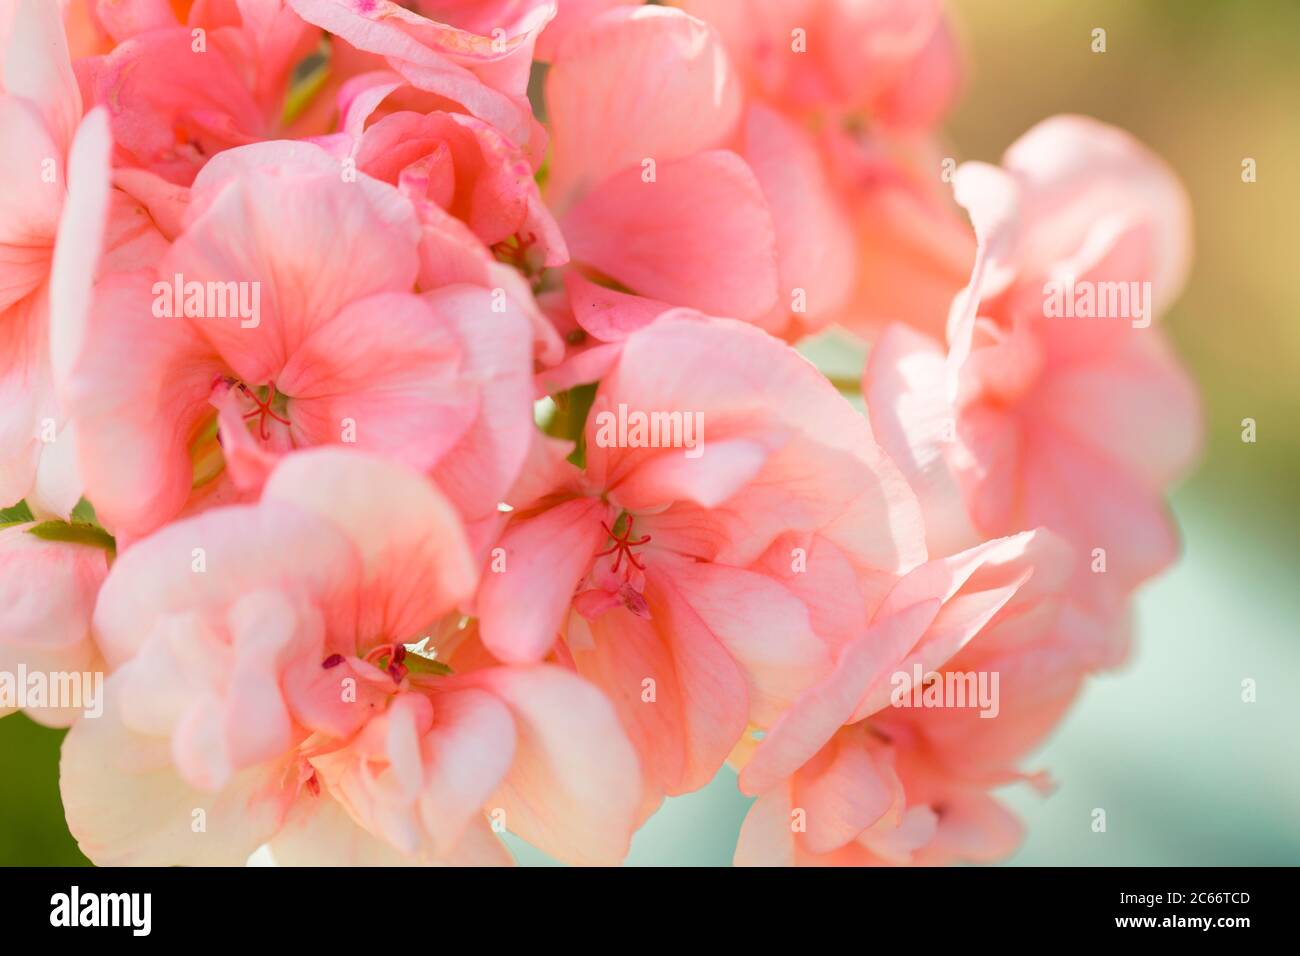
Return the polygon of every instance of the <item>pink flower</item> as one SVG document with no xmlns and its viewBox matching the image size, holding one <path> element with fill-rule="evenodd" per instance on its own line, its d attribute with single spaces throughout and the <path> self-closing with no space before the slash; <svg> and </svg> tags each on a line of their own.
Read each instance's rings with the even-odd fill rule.
<svg viewBox="0 0 1300 956">
<path fill-rule="evenodd" d="M 534 56 L 536 60 L 548 63 L 552 61 L 556 51 L 569 35 L 582 29 L 592 20 L 607 10 L 620 6 L 639 6 L 642 0 L 555 0 L 556 12 L 554 19 L 547 25 L 538 39 Z"/>
<path fill-rule="evenodd" d="M 868 629 L 843 648 L 829 677 L 804 692 L 757 743 L 749 739 L 737 751 L 742 791 L 760 796 L 743 825 L 736 861 L 742 864 L 848 865 L 996 860 L 1014 849 L 1019 827 L 986 791 L 1020 777 L 1014 763 L 1042 740 L 1070 703 L 1085 674 L 1103 663 L 1113 634 L 1070 602 L 1066 588 L 1074 555 L 1062 541 L 1040 531 L 988 542 L 951 557 L 932 560 L 903 577 L 872 616 Z M 938 687 L 932 703 L 917 708 L 918 695 Z"/>
<path fill-rule="evenodd" d="M 525 147 L 533 137 L 533 122 L 526 94 L 533 49 L 539 33 L 555 14 L 555 0 L 464 2 L 460 0 L 422 0 L 414 11 L 389 0 L 287 0 L 305 21 L 328 30 L 358 49 L 385 57 L 390 66 L 416 87 L 444 98 L 499 129 L 514 144 Z"/>
<path fill-rule="evenodd" d="M 197 179 L 184 231 L 154 270 L 108 276 L 95 290 L 95 311 L 71 377 L 72 406 L 80 426 L 78 444 L 87 490 L 107 527 L 130 536 L 145 534 L 177 515 L 203 486 L 224 474 L 244 497 L 254 492 L 279 456 L 295 447 L 341 442 L 385 454 L 424 471 L 435 471 L 471 522 L 491 517 L 522 463 L 531 424 L 530 338 L 524 316 L 504 299 L 498 310 L 488 289 L 454 285 L 423 296 L 416 294 L 418 224 L 412 206 L 393 188 L 364 176 L 346 182 L 337 163 L 310 144 L 271 143 L 227 152 L 210 163 Z"/>
<path fill-rule="evenodd" d="M 528 158 L 495 128 L 466 114 L 401 111 L 382 116 L 355 138 L 353 156 L 359 171 L 399 186 L 414 200 L 429 202 L 466 225 L 479 240 L 509 262 L 531 272 L 563 264 L 568 258 L 562 234 L 542 202 Z M 349 124 L 366 119 L 348 113 Z"/>
<path fill-rule="evenodd" d="M 47 693 L 44 705 L 26 705 L 24 713 L 41 723 L 53 726 L 66 726 L 83 713 L 90 713 L 103 702 L 94 700 L 94 676 L 102 680 L 103 662 L 91 636 L 91 616 L 97 593 L 108 571 L 107 536 L 86 533 L 84 526 L 47 523 L 21 522 L 0 527 L 0 675 L 15 682 L 9 690 L 19 693 L 20 674 L 39 674 Z M 77 681 L 77 701 L 59 701 L 48 695 L 65 678 Z M 10 711 L 0 701 L 0 716 Z"/>
<path fill-rule="evenodd" d="M 558 461 L 550 483 L 537 476 L 511 500 L 517 506 L 483 577 L 476 603 L 482 641 L 501 660 L 526 664 L 553 655 L 601 687 L 613 702 L 642 758 L 647 814 L 663 796 L 697 789 L 712 777 L 750 721 L 769 724 L 800 691 L 828 669 L 834 650 L 852 637 L 898 573 L 923 560 L 915 503 L 889 462 L 877 453 L 864 419 L 789 347 L 741 323 L 671 313 L 626 337 L 614 369 L 602 380 L 586 424 L 582 471 Z M 652 441 L 645 423 L 670 413 L 679 417 L 678 448 L 658 431 Z"/>
<path fill-rule="evenodd" d="M 835 322 L 872 336 L 883 322 L 897 319 L 937 333 L 951 300 L 968 276 L 974 247 L 967 225 L 956 215 L 940 179 L 942 154 L 933 141 L 933 131 L 955 98 L 961 73 L 955 44 L 938 0 L 908 0 L 888 3 L 857 0 L 758 0 L 744 5 L 725 0 L 683 0 L 678 5 L 710 23 L 721 36 L 753 101 L 745 126 L 744 155 L 758 175 L 775 220 L 782 292 L 776 308 L 760 324 L 792 339 Z"/>
<path fill-rule="evenodd" d="M 982 246 L 969 291 L 955 302 L 947 358 L 938 342 L 902 327 L 891 328 L 872 349 L 863 388 L 877 438 L 908 476 L 927 513 L 927 533 L 932 553 L 945 554 L 989 537 L 1043 525 L 1068 539 L 1084 557 L 1076 567 L 1076 590 L 1092 606 L 1114 610 L 1133 588 L 1172 562 L 1177 550 L 1176 534 L 1161 494 L 1195 459 L 1201 433 L 1195 390 L 1151 320 L 1177 295 L 1187 268 L 1190 229 L 1186 198 L 1167 168 L 1126 134 L 1092 120 L 1060 116 L 1037 126 L 1008 150 L 1002 170 L 976 163 L 962 167 L 957 177 L 957 197 L 970 208 Z M 1097 315 L 1054 313 L 1067 296 L 1072 311 L 1086 291 Z M 1130 304 L 1117 315 L 1105 315 L 1111 301 Z"/>
<path fill-rule="evenodd" d="M 607 702 L 583 681 L 555 667 L 479 668 L 454 656 L 449 668 L 407 650 L 427 626 L 474 588 L 474 571 L 467 540 L 452 506 L 427 480 L 399 466 L 353 452 L 322 449 L 288 456 L 268 481 L 259 503 L 215 510 L 172 525 L 122 554 L 106 582 L 95 613 L 95 632 L 111 668 L 105 716 L 77 723 L 63 745 L 62 788 L 70 828 L 91 860 L 106 864 L 238 864 L 268 840 L 277 859 L 285 863 L 508 862 L 493 834 L 493 820 L 568 862 L 615 862 L 626 850 L 639 787 L 635 759 Z"/>
<path fill-rule="evenodd" d="M 179 23 L 169 3 L 162 0 L 130 0 L 97 7 L 102 24 L 118 43 L 110 52 L 78 61 L 78 74 L 95 103 L 106 106 L 112 115 L 116 165 L 146 169 L 173 183 L 188 185 L 205 162 L 219 151 L 276 137 L 281 129 L 291 71 L 320 41 L 320 33 L 307 25 L 281 0 L 252 3 L 227 0 L 193 5 L 186 24 Z"/>
<path fill-rule="evenodd" d="M 507 864 L 506 829 L 566 863 L 615 864 L 662 799 L 702 787 L 729 761 L 753 802 L 735 855 L 737 864 L 888 865 L 996 861 L 1014 848 L 1020 826 L 993 795 L 1000 785 L 1044 779 L 1021 768 L 1093 673 L 1124 658 L 1132 591 L 1173 560 L 1178 543 L 1162 497 L 1195 456 L 1201 428 L 1194 390 L 1153 321 L 1177 297 L 1188 268 L 1187 200 L 1168 169 L 1123 133 L 1078 116 L 1049 119 L 1012 146 L 999 168 L 947 159 L 938 128 L 959 91 L 963 65 L 939 0 L 0 0 L 0 336 L 0 675 L 0 691 L 27 672 L 108 678 L 83 720 L 70 700 L 0 699 L 46 723 L 67 725 L 60 784 L 70 829 L 96 864 L 236 864 L 256 855 L 283 864 Z M 859 404 L 791 346 L 833 324 L 872 340 Z"/>
<path fill-rule="evenodd" d="M 564 239 L 541 198 L 528 157 L 492 127 L 469 115 L 430 110 L 430 95 L 414 89 L 395 74 L 381 71 L 364 74 L 347 83 L 339 95 L 343 110 L 342 133 L 316 140 L 329 152 L 367 174 L 396 186 L 415 208 L 421 226 L 419 284 L 427 289 L 463 282 L 495 288 L 509 288 L 532 322 L 538 355 L 553 362 L 563 348 L 554 329 L 532 302 L 532 290 L 542 270 L 568 261 Z"/>
<path fill-rule="evenodd" d="M 613 8 L 564 40 L 547 75 L 546 100 L 553 133 L 547 195 L 559 218 L 574 262 L 646 298 L 722 316 L 756 321 L 774 307 L 777 291 L 774 228 L 761 187 L 749 165 L 729 147 L 737 130 L 742 108 L 740 85 L 713 30 L 676 10 L 647 6 Z"/>
<path fill-rule="evenodd" d="M 678 0 L 676 5 L 715 26 L 754 95 L 794 113 L 821 111 L 842 114 L 868 114 L 886 126 L 933 126 L 949 106 L 958 86 L 954 43 L 939 0 L 755 0 L 741 5 L 729 0 Z"/>
<path fill-rule="evenodd" d="M 0 166 L 9 171 L 0 185 L 0 505 L 8 506 L 26 497 L 37 514 L 67 516 L 81 494 L 73 460 L 71 433 L 58 401 L 51 362 L 50 297 L 55 248 L 65 210 L 70 183 L 69 158 L 75 132 L 82 119 L 81 99 L 73 75 L 56 6 L 26 0 L 11 11 L 13 18 L 0 41 L 6 51 L 0 106 Z M 92 121 L 90 138 L 104 135 Z M 64 243 L 79 241 L 69 235 Z"/>
</svg>

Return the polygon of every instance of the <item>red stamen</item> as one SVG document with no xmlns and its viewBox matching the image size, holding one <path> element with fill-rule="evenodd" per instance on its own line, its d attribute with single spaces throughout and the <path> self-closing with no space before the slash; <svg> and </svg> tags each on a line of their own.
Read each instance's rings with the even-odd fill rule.
<svg viewBox="0 0 1300 956">
<path fill-rule="evenodd" d="M 613 542 L 612 546 L 603 551 L 597 553 L 594 557 L 601 557 L 617 553 L 612 569 L 613 573 L 617 572 L 624 556 L 628 559 L 629 567 L 625 573 L 630 573 L 630 567 L 634 566 L 638 569 L 644 571 L 646 566 L 639 562 L 631 549 L 645 544 L 653 540 L 648 534 L 634 541 L 630 540 L 634 521 L 634 517 L 628 514 L 628 522 L 622 537 L 617 536 L 611 527 L 602 522 L 601 525 Z"/>
<path fill-rule="evenodd" d="M 537 236 L 530 231 L 526 237 L 516 233 L 508 239 L 493 245 L 492 250 L 498 260 L 524 272 L 528 272 L 528 252 L 537 241 Z"/>
<path fill-rule="evenodd" d="M 268 415 L 275 420 L 287 426 L 291 424 L 290 421 L 277 415 L 270 407 L 276 396 L 276 392 L 274 384 L 269 385 L 268 395 L 264 402 L 258 398 L 255 392 L 243 383 L 239 383 L 238 387 L 244 395 L 252 401 L 257 408 L 243 416 L 244 420 L 251 419 L 254 415 L 259 416 L 258 430 L 260 438 L 264 441 L 269 440 L 269 435 L 266 429 L 266 419 Z"/>
<path fill-rule="evenodd" d="M 372 663 L 384 657 L 388 657 L 388 662 L 384 669 L 395 683 L 400 683 L 409 671 L 402 662 L 407 654 L 405 646 L 400 643 L 378 645 L 369 652 L 364 659 L 367 663 Z"/>
</svg>

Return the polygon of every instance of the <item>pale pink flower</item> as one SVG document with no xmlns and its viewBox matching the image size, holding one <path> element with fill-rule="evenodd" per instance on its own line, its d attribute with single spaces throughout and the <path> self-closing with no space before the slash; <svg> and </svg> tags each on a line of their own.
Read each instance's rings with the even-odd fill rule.
<svg viewBox="0 0 1300 956">
<path fill-rule="evenodd" d="M 183 232 L 155 269 L 108 276 L 96 287 L 93 314 L 69 380 L 70 401 L 77 420 L 79 457 L 88 492 L 107 528 L 134 538 L 177 516 L 218 474 L 229 478 L 244 497 L 254 493 L 279 456 L 295 447 L 341 442 L 387 455 L 437 476 L 471 522 L 491 518 L 522 463 L 531 426 L 531 341 L 526 318 L 507 299 L 496 309 L 489 289 L 460 285 L 416 295 L 419 226 L 413 208 L 394 188 L 363 175 L 345 182 L 338 163 L 312 144 L 269 143 L 226 152 L 207 165 L 197 180 Z M 208 314 L 208 287 L 236 290 L 218 315 Z M 205 293 L 197 315 L 187 312 L 187 282 Z"/>
<path fill-rule="evenodd" d="M 414 206 L 421 225 L 419 285 L 427 289 L 462 282 L 495 288 L 507 287 L 528 306 L 526 311 L 534 325 L 538 355 L 553 361 L 562 347 L 553 327 L 533 304 L 531 288 L 543 269 L 564 264 L 568 256 L 563 236 L 541 197 L 528 156 L 493 127 L 469 115 L 437 110 L 437 99 L 414 88 L 393 72 L 379 71 L 356 76 L 341 90 L 342 131 L 316 140 L 325 149 L 369 175 L 396 186 Z"/>
<path fill-rule="evenodd" d="M 320 449 L 286 457 L 269 480 L 259 503 L 215 510 L 172 525 L 124 553 L 115 564 L 95 611 L 95 634 L 112 669 L 104 717 L 79 722 L 64 742 L 61 782 L 69 825 L 86 855 L 99 864 L 240 864 L 264 842 L 283 863 L 509 862 L 492 831 L 493 820 L 569 863 L 612 863 L 626 853 L 639 787 L 635 758 L 608 703 L 583 681 L 552 666 L 478 668 L 453 656 L 451 669 L 406 651 L 432 622 L 473 589 L 475 573 L 467 540 L 452 505 L 425 479 L 392 463 L 346 450 Z"/>
<path fill-rule="evenodd" d="M 79 683 L 82 707 L 68 701 L 64 706 L 49 697 L 45 707 L 26 706 L 23 712 L 36 721 L 53 726 L 66 726 L 97 703 L 86 698 L 86 692 L 93 694 L 93 676 L 103 674 L 104 664 L 91 635 L 91 616 L 97 593 L 108 571 L 108 536 L 62 525 L 56 530 L 72 532 L 59 536 L 78 540 L 52 540 L 37 523 L 23 522 L 0 527 L 0 673 L 16 683 L 24 669 L 28 675 L 39 674 L 49 688 L 56 675 L 90 683 Z M 0 704 L 0 715 L 10 712 Z"/>
<path fill-rule="evenodd" d="M 506 290 L 531 323 L 537 359 L 552 364 L 563 355 L 563 345 L 554 327 L 532 298 L 542 270 L 567 262 L 567 249 L 557 224 L 542 201 L 528 155 L 491 126 L 467 114 L 442 112 L 443 99 L 415 88 L 390 70 L 367 71 L 347 81 L 339 92 L 341 131 L 312 140 L 340 161 L 395 186 L 413 205 L 420 225 L 418 286 L 426 290 L 462 283 Z"/>
<path fill-rule="evenodd" d="M 939 342 L 906 328 L 892 327 L 873 348 L 864 378 L 864 394 L 878 439 L 907 475 L 925 507 L 930 553 L 945 554 L 991 536 L 1044 525 L 1068 539 L 1085 557 L 1076 568 L 1077 593 L 1094 606 L 1115 610 L 1133 588 L 1172 562 L 1178 547 L 1175 529 L 1162 499 L 1163 492 L 1196 458 L 1201 428 L 1195 389 L 1152 321 L 1177 295 L 1188 267 L 1190 227 L 1187 201 L 1177 181 L 1157 158 L 1121 131 L 1081 117 L 1057 117 L 1035 127 L 1008 150 L 1002 169 L 971 163 L 958 170 L 957 196 L 970 209 L 982 246 L 969 291 L 955 301 L 947 356 Z M 1110 282 L 1122 285 L 1128 312 L 1115 316 L 1049 315 L 1053 283 L 1067 290 L 1092 290 L 1104 311 Z"/>
<path fill-rule="evenodd" d="M 671 313 L 627 336 L 586 420 L 584 470 L 559 462 L 549 483 L 532 467 L 533 484 L 511 499 L 516 506 L 475 600 L 483 644 L 502 660 L 523 663 L 553 655 L 602 687 L 614 703 L 643 761 L 646 813 L 665 795 L 691 791 L 710 780 L 750 721 L 769 724 L 807 684 L 826 671 L 834 650 L 855 635 L 897 574 L 923 560 L 915 502 L 889 462 L 875 450 L 866 422 L 804 359 L 784 344 L 743 323 Z M 697 447 L 651 447 L 619 432 L 618 416 L 675 412 L 685 427 L 699 427 Z"/>
<path fill-rule="evenodd" d="M 1039 531 L 991 541 L 951 557 L 932 560 L 903 577 L 875 612 L 864 632 L 841 650 L 831 675 L 803 693 L 757 742 L 747 739 L 734 755 L 742 791 L 759 796 L 744 824 L 735 860 L 742 864 L 854 865 L 996 860 L 1013 850 L 1019 825 L 986 791 L 1022 777 L 1015 765 L 1056 724 L 1087 673 L 1104 663 L 1114 637 L 1106 624 L 1085 614 L 1069 600 L 1067 586 L 1074 556 L 1062 540 Z M 937 707 L 916 708 L 907 684 L 899 691 L 898 676 L 919 673 L 942 689 L 950 673 L 964 680 L 963 695 L 998 679 L 992 699 L 975 706 L 940 696 Z"/>
<path fill-rule="evenodd" d="M 51 353 L 50 305 L 56 242 L 73 247 L 87 240 L 60 227 L 62 221 L 77 214 L 68 198 L 70 188 L 82 188 L 85 168 L 71 174 L 74 133 L 82 119 L 81 97 L 74 79 L 56 7 L 41 0 L 26 0 L 10 8 L 12 19 L 0 43 L 7 50 L 0 101 L 0 166 L 9 171 L 0 184 L 0 506 L 8 506 L 25 497 L 37 515 L 67 516 L 81 495 L 73 454 L 72 432 L 58 398 Z M 107 137 L 102 115 L 86 121 L 82 153 L 90 152 Z"/>
<path fill-rule="evenodd" d="M 774 306 L 777 294 L 774 226 L 757 177 L 732 146 L 741 117 L 741 86 L 715 33 L 707 25 L 676 10 L 645 6 L 613 8 L 565 39 L 546 78 L 546 99 L 553 146 L 546 196 L 558 214 L 573 262 L 646 298 L 744 320 L 758 320 Z"/>
<path fill-rule="evenodd" d="M 948 304 L 968 276 L 974 249 L 969 229 L 953 208 L 940 178 L 942 157 L 932 133 L 956 96 L 961 72 L 956 48 L 940 0 L 758 0 L 740 5 L 729 0 L 681 0 L 677 5 L 710 23 L 721 36 L 753 102 L 745 128 L 745 156 L 758 175 L 776 222 L 782 293 L 777 309 L 761 323 L 776 333 L 795 338 L 836 321 L 869 337 L 887 320 L 900 320 L 933 331 L 941 330 Z"/>
<path fill-rule="evenodd" d="M 580 31 L 592 20 L 607 10 L 622 6 L 636 6 L 641 4 L 641 0 L 555 0 L 556 15 L 539 36 L 534 53 L 535 60 L 548 63 L 554 58 L 555 52 L 571 33 Z"/>
<path fill-rule="evenodd" d="M 491 0 L 469 3 L 459 0 L 422 0 L 413 10 L 389 0 L 287 0 L 305 21 L 325 29 L 362 51 L 383 56 L 391 67 L 415 87 L 446 99 L 494 126 L 517 146 L 527 146 L 536 134 L 527 92 L 533 49 L 539 33 L 555 14 L 555 0 Z"/>
<path fill-rule="evenodd" d="M 751 0 L 742 4 L 729 0 L 676 0 L 675 5 L 715 26 L 753 95 L 792 113 L 866 114 L 884 125 L 926 128 L 936 122 L 949 106 L 959 84 L 954 45 L 941 0 Z"/>
<path fill-rule="evenodd" d="M 96 7 L 101 22 L 117 43 L 109 52 L 77 62 L 78 74 L 95 104 L 103 105 L 112 113 L 116 165 L 146 169 L 173 183 L 188 185 L 204 163 L 217 152 L 279 136 L 292 68 L 319 44 L 321 33 L 301 20 L 282 0 L 223 0 L 193 5 L 184 24 L 178 21 L 171 4 L 160 0 L 129 0 Z"/>
</svg>

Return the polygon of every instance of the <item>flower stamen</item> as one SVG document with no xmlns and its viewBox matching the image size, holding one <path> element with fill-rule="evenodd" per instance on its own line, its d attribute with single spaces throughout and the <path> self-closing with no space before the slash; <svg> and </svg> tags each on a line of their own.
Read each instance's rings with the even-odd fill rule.
<svg viewBox="0 0 1300 956">
<path fill-rule="evenodd" d="M 276 397 L 276 389 L 273 383 L 268 386 L 268 393 L 265 401 L 258 398 L 257 394 L 241 381 L 237 386 L 243 394 L 253 402 L 256 408 L 243 416 L 244 420 L 248 420 L 255 416 L 259 416 L 258 427 L 259 436 L 264 441 L 270 439 L 265 420 L 268 415 L 276 421 L 287 426 L 292 425 L 289 420 L 278 415 L 271 407 Z"/>
<path fill-rule="evenodd" d="M 616 574 L 625 555 L 629 563 L 624 573 L 630 573 L 631 567 L 644 571 L 646 567 L 638 560 L 631 549 L 649 543 L 652 539 L 650 535 L 646 535 L 636 540 L 631 540 L 634 517 L 628 514 L 627 524 L 622 536 L 617 535 L 613 529 L 602 521 L 601 525 L 614 543 L 607 549 L 597 553 L 594 557 L 602 557 L 612 554 L 616 555 L 612 569 Z"/>
</svg>

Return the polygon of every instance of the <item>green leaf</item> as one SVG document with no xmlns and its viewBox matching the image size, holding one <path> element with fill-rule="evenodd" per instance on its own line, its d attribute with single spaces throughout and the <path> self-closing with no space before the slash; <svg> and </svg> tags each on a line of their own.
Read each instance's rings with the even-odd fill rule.
<svg viewBox="0 0 1300 956">
<path fill-rule="evenodd" d="M 21 501 L 8 508 L 0 509 L 0 526 L 30 522 L 34 520 L 34 516 L 25 501 Z"/>
<path fill-rule="evenodd" d="M 281 125 L 290 126 L 304 111 L 328 81 L 330 74 L 330 65 L 332 50 L 327 41 L 322 41 L 321 47 L 298 64 L 291 79 L 291 86 L 286 97 L 281 117 Z"/>
<path fill-rule="evenodd" d="M 39 523 L 26 532 L 42 540 L 63 542 L 103 548 L 111 553 L 115 551 L 115 538 L 100 527 L 79 522 L 68 522 L 52 520 Z"/>
<path fill-rule="evenodd" d="M 102 527 L 98 522 L 95 510 L 93 506 L 88 500 L 82 497 L 72 511 L 71 516 L 73 521 L 98 527 Z"/>
<path fill-rule="evenodd" d="M 443 676 L 451 675 L 454 671 L 446 664 L 431 658 L 424 657 L 408 651 L 402 662 L 409 672 L 420 674 L 429 674 Z"/>
<path fill-rule="evenodd" d="M 595 383 L 579 386 L 554 396 L 555 412 L 543 430 L 548 436 L 571 440 L 576 443 L 575 448 L 567 460 L 579 467 L 584 467 L 586 453 L 584 428 L 590 410 L 594 402 L 597 387 Z"/>
</svg>

